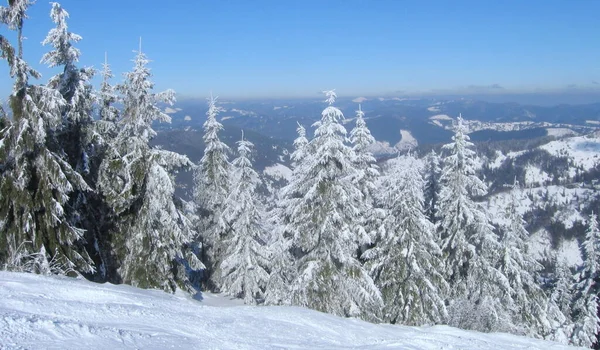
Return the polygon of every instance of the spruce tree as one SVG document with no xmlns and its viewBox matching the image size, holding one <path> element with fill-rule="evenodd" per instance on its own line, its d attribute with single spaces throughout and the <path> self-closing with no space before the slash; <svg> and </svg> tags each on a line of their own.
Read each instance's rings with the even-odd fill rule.
<svg viewBox="0 0 600 350">
<path fill-rule="evenodd" d="M 600 261 L 600 231 L 598 224 L 597 216 L 592 213 L 588 221 L 588 227 L 586 233 L 585 240 L 582 247 L 584 260 L 582 265 L 576 275 L 576 282 L 574 286 L 574 291 L 572 309 L 572 319 L 574 327 L 571 339 L 573 345 L 588 347 L 592 347 L 596 342 L 597 335 L 600 329 L 600 320 L 598 316 L 598 295 L 599 287 L 597 283 L 599 277 Z"/>
<path fill-rule="evenodd" d="M 405 165 L 400 174 L 393 174 L 388 187 L 382 189 L 386 194 L 384 198 L 387 212 L 380 231 L 381 236 L 375 247 L 365 252 L 364 257 L 375 281 L 381 291 L 384 302 L 383 320 L 387 322 L 414 325 L 437 324 L 445 321 L 447 315 L 444 299 L 448 286 L 442 273 L 441 250 L 434 238 L 434 227 L 424 214 L 423 181 L 420 173 L 421 165 L 411 156 L 406 156 L 403 163 Z"/>
<path fill-rule="evenodd" d="M 231 193 L 227 199 L 223 215 L 224 220 L 230 232 L 227 239 L 224 243 L 225 248 L 223 260 L 218 267 L 216 274 L 220 289 L 225 294 L 243 298 L 246 304 L 254 304 L 263 298 L 264 290 L 270 274 L 265 270 L 269 263 L 269 255 L 264 241 L 265 235 L 261 211 L 256 207 L 257 201 L 255 191 L 259 181 L 258 174 L 253 170 L 250 158 L 253 144 L 242 137 L 242 140 L 238 142 L 238 156 L 232 163 L 233 167 Z"/>
<path fill-rule="evenodd" d="M 446 277 L 450 285 L 449 306 L 449 325 L 482 331 L 510 330 L 512 326 L 508 309 L 512 307 L 511 290 L 508 280 L 495 266 L 498 258 L 499 244 L 483 208 L 472 198 L 485 194 L 487 190 L 485 185 L 475 174 L 474 152 L 461 116 L 454 125 L 454 135 L 451 142 L 443 147 L 448 153 L 444 160 L 444 169 L 441 179 L 441 186 L 438 211 L 441 217 L 439 225 L 442 241 L 441 245 L 444 255 Z"/>
<path fill-rule="evenodd" d="M 379 175 L 379 169 L 373 154 L 369 151 L 369 147 L 375 143 L 375 139 L 371 134 L 364 120 L 364 113 L 359 104 L 359 108 L 356 112 L 356 123 L 350 134 L 350 140 L 353 146 L 355 173 L 352 180 L 362 193 L 363 196 L 357 204 L 362 206 L 362 213 L 361 222 L 358 228 L 364 231 L 359 234 L 365 237 L 364 241 L 370 244 L 372 239 L 375 235 L 380 223 L 378 212 L 374 207 L 374 193 L 376 190 L 375 182 Z"/>
<path fill-rule="evenodd" d="M 6 268 L 31 270 L 38 272 L 66 273 L 76 271 L 90 273 L 95 271 L 91 260 L 83 248 L 83 230 L 71 224 L 66 213 L 69 196 L 73 191 L 85 191 L 90 189 L 81 176 L 63 159 L 61 154 L 53 151 L 51 137 L 61 125 L 62 119 L 61 114 L 66 102 L 58 91 L 48 87 L 29 84 L 29 77 L 40 78 L 39 74 L 23 60 L 22 31 L 27 10 L 31 3 L 27 0 L 13 0 L 8 8 L 0 7 L 0 18 L 10 29 L 17 30 L 18 52 L 14 50 L 6 38 L 0 37 L 3 58 L 7 60 L 14 83 L 10 101 L 12 113 L 12 124 L 5 130 L 0 148 L 0 162 L 3 166 L 0 182 L 0 221 L 4 223 L 0 227 L 0 259 Z"/>
<path fill-rule="evenodd" d="M 121 234 L 114 235 L 113 245 L 121 264 L 119 271 L 123 282 L 144 288 L 160 288 L 166 291 L 173 291 L 178 287 L 184 289 L 190 289 L 186 268 L 195 270 L 203 267 L 192 251 L 191 243 L 195 233 L 192 225 L 174 201 L 175 182 L 174 177 L 178 170 L 193 165 L 186 156 L 149 146 L 149 141 L 157 134 L 152 128 L 152 121 L 170 122 L 170 117 L 161 111 L 156 104 L 160 102 L 171 104 L 175 101 L 174 91 L 170 90 L 156 94 L 152 92 L 153 84 L 150 80 L 150 72 L 147 66 L 148 60 L 142 51 L 140 42 L 140 48 L 134 60 L 134 70 L 125 74 L 126 80 L 119 88 L 123 96 L 123 110 L 118 132 L 112 147 L 113 153 L 102 162 L 99 184 L 100 189 L 117 216 L 117 228 Z"/>
<path fill-rule="evenodd" d="M 425 208 L 425 212 L 431 222 L 435 224 L 438 219 L 438 205 L 440 189 L 441 165 L 440 158 L 433 149 L 427 156 L 424 170 L 425 184 L 424 192 Z"/>
<path fill-rule="evenodd" d="M 230 188 L 229 177 L 231 166 L 228 160 L 229 147 L 219 139 L 219 133 L 224 127 L 216 118 L 220 110 L 217 104 L 217 97 L 211 96 L 208 101 L 207 119 L 203 125 L 204 134 L 203 139 L 205 146 L 204 154 L 197 167 L 194 177 L 194 199 L 199 211 L 199 218 L 198 229 L 203 250 L 203 260 L 208 268 L 207 275 L 210 279 L 210 274 L 222 261 L 225 247 L 223 242 L 226 237 L 226 228 L 222 218 L 222 213 Z M 209 288 L 215 288 L 215 281 L 209 280 L 208 284 Z"/>
<path fill-rule="evenodd" d="M 525 228 L 525 222 L 521 214 L 518 210 L 519 205 L 522 200 L 519 182 L 515 179 L 511 187 L 510 196 L 505 212 L 506 223 L 503 228 L 503 234 L 500 242 L 501 248 L 501 255 L 498 268 L 503 275 L 507 277 L 512 291 L 512 298 L 514 305 L 512 310 L 514 323 L 519 330 L 532 336 L 541 337 L 550 332 L 552 326 L 546 311 L 549 301 L 538 283 L 538 275 L 542 267 L 529 252 L 527 241 L 529 234 Z"/>
<path fill-rule="evenodd" d="M 269 248 L 272 259 L 270 266 L 269 265 L 270 274 L 265 293 L 265 304 L 270 305 L 291 304 L 289 289 L 291 282 L 294 278 L 295 272 L 293 267 L 294 261 L 291 253 L 294 235 L 294 225 L 292 225 L 292 217 L 296 208 L 302 197 L 301 193 L 297 192 L 302 176 L 301 171 L 303 162 L 307 161 L 306 158 L 311 156 L 307 152 L 307 146 L 309 142 L 306 136 L 306 129 L 302 125 L 298 123 L 297 131 L 298 136 L 293 143 L 295 150 L 290 156 L 292 163 L 292 177 L 287 185 L 281 190 L 276 206 L 273 211 L 273 219 L 275 223 L 274 237 L 269 244 Z"/>
<path fill-rule="evenodd" d="M 552 257 L 552 263 L 554 270 L 551 281 L 549 300 L 547 311 L 548 317 L 551 323 L 550 331 L 545 338 L 566 344 L 570 342 L 573 329 L 571 317 L 571 308 L 573 296 L 572 292 L 573 280 L 573 275 L 565 259 L 559 257 L 555 251 Z"/>
<path fill-rule="evenodd" d="M 322 113 L 322 119 L 314 124 L 316 127 L 315 136 L 306 147 L 310 157 L 305 159 L 300 166 L 301 179 L 291 184 L 292 192 L 298 195 L 298 200 L 294 202 L 289 215 L 295 255 L 297 273 L 291 285 L 291 298 L 292 304 L 344 316 L 359 316 L 375 318 L 381 306 L 381 296 L 373 281 L 356 257 L 358 245 L 362 243 L 357 227 L 360 223 L 360 208 L 355 204 L 360 203 L 362 193 L 350 180 L 355 171 L 353 161 L 353 151 L 346 143 L 346 129 L 339 123 L 344 114 L 333 105 L 336 96 L 333 91 L 326 92 L 328 106 Z"/>
</svg>

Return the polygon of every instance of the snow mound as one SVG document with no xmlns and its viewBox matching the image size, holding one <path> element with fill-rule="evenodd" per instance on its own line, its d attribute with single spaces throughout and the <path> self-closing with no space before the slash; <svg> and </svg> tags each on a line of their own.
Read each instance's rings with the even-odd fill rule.
<svg viewBox="0 0 600 350">
<path fill-rule="evenodd" d="M 363 97 L 358 97 L 354 99 L 353 98 L 352 102 L 359 103 L 361 103 L 368 100 L 367 98 Z"/>
<path fill-rule="evenodd" d="M 292 170 L 288 167 L 282 164 L 278 163 L 275 164 L 270 166 L 265 167 L 263 173 L 272 177 L 279 180 L 280 179 L 284 179 L 288 181 L 291 180 L 292 174 Z"/>
<path fill-rule="evenodd" d="M 69 349 L 279 349 L 287 348 L 306 349 L 495 349 L 570 349 L 559 344 L 506 334 L 486 334 L 461 330 L 446 326 L 422 327 L 410 327 L 391 325 L 377 325 L 354 319 L 346 319 L 306 309 L 294 307 L 261 307 L 237 306 L 218 296 L 212 298 L 223 300 L 226 307 L 208 306 L 207 301 L 199 301 L 182 294 L 171 295 L 160 291 L 139 289 L 123 285 L 97 284 L 80 279 L 0 272 L 0 336 L 2 349 L 36 349 L 40 348 Z"/>
</svg>

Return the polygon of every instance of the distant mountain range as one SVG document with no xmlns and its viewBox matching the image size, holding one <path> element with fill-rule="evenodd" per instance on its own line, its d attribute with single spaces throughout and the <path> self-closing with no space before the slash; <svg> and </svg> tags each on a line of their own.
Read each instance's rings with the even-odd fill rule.
<svg viewBox="0 0 600 350">
<path fill-rule="evenodd" d="M 581 105 L 534 106 L 511 103 L 494 103 L 465 99 L 445 100 L 433 99 L 370 98 L 339 98 L 336 104 L 344 113 L 346 127 L 349 131 L 353 126 L 353 119 L 360 103 L 371 132 L 378 141 L 394 146 L 402 140 L 402 129 L 405 136 L 413 137 L 418 144 L 435 144 L 449 141 L 451 133 L 448 129 L 451 124 L 451 120 L 461 114 L 466 120 L 475 121 L 472 138 L 476 140 L 499 140 L 528 138 L 547 135 L 549 128 L 567 128 L 579 132 L 600 127 L 600 103 Z M 319 119 L 325 103 L 318 99 L 297 99 L 293 100 L 275 100 L 219 101 L 223 110 L 218 118 L 227 127 L 232 126 L 238 129 L 251 130 L 270 138 L 290 141 L 295 139 L 297 123 L 301 123 L 310 130 L 310 126 Z M 205 119 L 206 101 L 202 99 L 187 99 L 164 109 L 174 119 L 171 125 L 158 125 L 158 129 L 200 130 Z"/>
</svg>

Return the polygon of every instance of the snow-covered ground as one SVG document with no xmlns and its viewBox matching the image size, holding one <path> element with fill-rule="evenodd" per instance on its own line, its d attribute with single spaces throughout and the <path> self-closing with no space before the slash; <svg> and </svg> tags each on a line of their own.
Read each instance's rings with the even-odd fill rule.
<svg viewBox="0 0 600 350">
<path fill-rule="evenodd" d="M 292 169 L 282 164 L 278 163 L 277 163 L 270 166 L 265 167 L 263 173 L 272 177 L 278 180 L 282 179 L 285 180 L 289 181 L 291 179 L 292 175 Z"/>
<path fill-rule="evenodd" d="M 401 139 L 394 147 L 398 150 L 410 150 L 415 148 L 419 145 L 417 141 L 408 130 L 400 130 L 401 138 Z"/>
<path fill-rule="evenodd" d="M 581 166 L 583 169 L 588 170 L 596 166 L 600 161 L 600 139 L 592 136 L 579 136 L 577 137 L 572 137 L 550 142 L 540 147 L 555 156 L 566 156 L 572 159 L 575 166 Z M 574 170 L 572 176 L 574 175 Z"/>
<path fill-rule="evenodd" d="M 417 327 L 372 324 L 354 319 L 346 319 L 298 307 L 259 307 L 241 306 L 239 302 L 208 294 L 200 301 L 183 294 L 172 295 L 159 291 L 138 289 L 123 285 L 97 284 L 79 279 L 0 272 L 0 349 L 7 349 L 546 349 L 570 349 L 560 344 L 505 334 L 486 334 L 456 329 L 447 326 Z"/>
</svg>

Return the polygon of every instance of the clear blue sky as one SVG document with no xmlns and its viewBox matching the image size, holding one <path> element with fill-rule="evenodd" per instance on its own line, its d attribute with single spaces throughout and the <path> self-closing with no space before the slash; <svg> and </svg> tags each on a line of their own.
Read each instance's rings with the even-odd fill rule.
<svg viewBox="0 0 600 350">
<path fill-rule="evenodd" d="M 179 94 L 187 96 L 206 96 L 211 90 L 223 97 L 257 97 L 316 96 L 317 91 L 335 87 L 340 95 L 389 95 L 409 93 L 463 91 L 524 92 L 540 90 L 598 89 L 600 80 L 600 1 L 590 0 L 461 1 L 373 0 L 270 1 L 186 0 L 175 1 L 135 0 L 65 0 L 60 3 L 70 14 L 69 28 L 84 37 L 77 46 L 82 50 L 81 64 L 100 68 L 105 50 L 119 82 L 123 72 L 130 69 L 139 37 L 143 37 L 143 51 L 150 57 L 157 89 L 174 88 Z M 39 0 L 30 10 L 30 18 L 25 24 L 26 58 L 48 78 L 55 73 L 37 63 L 46 49 L 40 44 L 52 24 L 49 17 L 50 3 Z M 11 82 L 5 78 L 1 89 L 8 92 Z M 0 73 L 6 77 L 7 71 L 3 63 Z M 9 29 L 2 27 L 0 33 L 6 35 Z"/>
</svg>

